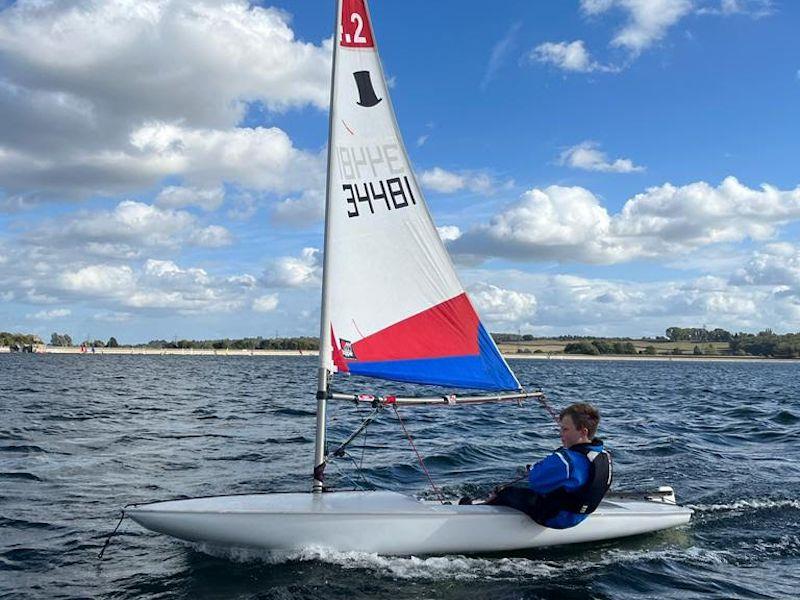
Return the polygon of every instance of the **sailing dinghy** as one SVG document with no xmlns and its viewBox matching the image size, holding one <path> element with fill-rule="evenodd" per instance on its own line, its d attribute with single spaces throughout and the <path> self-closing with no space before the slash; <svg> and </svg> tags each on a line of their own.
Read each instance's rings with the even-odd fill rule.
<svg viewBox="0 0 800 600">
<path fill-rule="evenodd" d="M 337 0 L 330 116 L 315 457 L 311 492 L 219 496 L 136 505 L 125 512 L 145 528 L 189 541 L 228 547 L 246 547 L 283 551 L 313 547 L 394 555 L 491 552 L 603 540 L 651 532 L 687 523 L 693 511 L 676 505 L 671 488 L 666 487 L 645 498 L 608 498 L 582 523 L 568 530 L 545 529 L 520 512 L 502 506 L 452 504 L 444 501 L 424 501 L 390 491 L 333 492 L 323 489 L 325 465 L 383 409 L 406 405 L 449 405 L 542 398 L 542 393 L 524 391 L 480 320 L 460 282 L 426 206 L 423 195 L 411 169 L 394 114 L 377 49 L 366 0 Z M 389 380 L 484 391 L 484 395 L 411 398 L 340 394 L 331 391 L 330 382 L 334 373 L 350 373 Z M 339 448 L 326 454 L 326 407 L 330 399 L 371 402 L 374 414 Z"/>
</svg>

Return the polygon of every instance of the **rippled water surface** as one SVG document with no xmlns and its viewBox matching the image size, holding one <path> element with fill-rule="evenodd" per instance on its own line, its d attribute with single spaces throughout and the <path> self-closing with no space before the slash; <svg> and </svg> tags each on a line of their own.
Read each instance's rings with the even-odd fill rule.
<svg viewBox="0 0 800 600">
<path fill-rule="evenodd" d="M 556 408 L 581 399 L 602 407 L 602 434 L 616 457 L 616 489 L 638 489 L 669 483 L 675 487 L 680 501 L 696 508 L 696 516 L 688 527 L 609 543 L 500 555 L 389 558 L 376 555 L 309 550 L 288 555 L 210 551 L 146 531 L 126 520 L 100 563 L 95 557 L 126 503 L 215 494 L 308 490 L 313 450 L 315 358 L 250 357 L 0 355 L 0 598 L 456 598 L 795 598 L 800 585 L 800 364 L 784 363 L 511 361 L 522 382 L 543 388 Z M 515 476 L 515 467 L 536 460 L 559 443 L 555 429 L 538 404 L 401 409 L 435 479 L 447 495 L 478 494 Z M 329 482 L 344 490 L 354 487 L 394 489 L 431 496 L 417 462 L 392 414 L 387 411 L 342 461 L 329 467 Z M 337 404 L 331 408 L 331 439 L 342 440 L 368 410 Z M 375 382 L 353 378 L 337 384 L 340 390 L 412 392 L 408 387 L 378 388 Z"/>
</svg>

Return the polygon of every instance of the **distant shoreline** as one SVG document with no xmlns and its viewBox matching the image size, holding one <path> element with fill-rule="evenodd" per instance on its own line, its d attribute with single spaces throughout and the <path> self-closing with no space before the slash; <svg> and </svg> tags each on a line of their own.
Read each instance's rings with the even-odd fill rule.
<svg viewBox="0 0 800 600">
<path fill-rule="evenodd" d="M 188 356 L 260 356 L 264 357 L 287 356 L 318 356 L 318 351 L 313 350 L 237 349 L 200 349 L 120 347 L 116 348 L 95 348 L 93 353 L 91 347 L 83 350 L 79 347 L 46 347 L 36 347 L 34 354 L 107 355 Z M 597 361 L 636 361 L 641 362 L 668 361 L 695 362 L 699 361 L 726 362 L 762 362 L 800 363 L 799 359 L 791 359 L 750 356 L 674 355 L 594 355 L 551 353 L 542 352 L 536 354 L 514 353 L 503 353 L 505 359 L 534 360 Z M 10 353 L 9 347 L 0 345 L 0 353 Z"/>
<path fill-rule="evenodd" d="M 314 350 L 305 351 L 295 350 L 255 349 L 215 349 L 147 348 L 141 347 L 93 348 L 69 347 L 39 346 L 34 349 L 33 354 L 73 354 L 78 355 L 82 354 L 93 355 L 175 355 L 198 356 L 317 356 L 318 352 Z M 0 353 L 9 353 L 10 349 L 6 346 L 0 346 Z"/>
</svg>

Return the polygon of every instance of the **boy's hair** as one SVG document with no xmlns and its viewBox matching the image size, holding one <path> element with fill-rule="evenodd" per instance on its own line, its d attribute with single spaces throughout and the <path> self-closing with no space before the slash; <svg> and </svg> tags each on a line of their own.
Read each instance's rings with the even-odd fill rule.
<svg viewBox="0 0 800 600">
<path fill-rule="evenodd" d="M 600 412 L 594 407 L 587 403 L 577 403 L 569 406 L 561 411 L 558 419 L 562 419 L 566 416 L 570 416 L 577 429 L 587 428 L 590 440 L 595 436 L 600 420 Z"/>
</svg>

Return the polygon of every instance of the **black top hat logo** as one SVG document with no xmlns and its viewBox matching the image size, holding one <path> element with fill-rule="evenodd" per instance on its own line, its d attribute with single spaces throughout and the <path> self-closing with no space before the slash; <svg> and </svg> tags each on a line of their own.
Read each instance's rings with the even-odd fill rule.
<svg viewBox="0 0 800 600">
<path fill-rule="evenodd" d="M 372 84 L 370 73 L 369 71 L 359 71 L 353 73 L 360 97 L 358 104 L 363 107 L 372 107 L 378 104 L 382 99 L 377 97 Z"/>
</svg>

